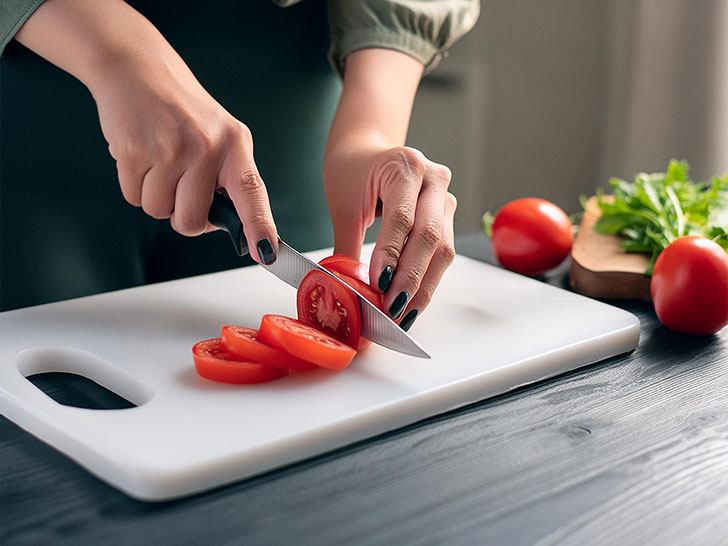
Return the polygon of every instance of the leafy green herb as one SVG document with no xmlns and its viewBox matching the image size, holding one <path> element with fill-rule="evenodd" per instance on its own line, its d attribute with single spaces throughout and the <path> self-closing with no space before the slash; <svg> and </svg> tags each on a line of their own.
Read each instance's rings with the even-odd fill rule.
<svg viewBox="0 0 728 546">
<path fill-rule="evenodd" d="M 698 183 L 692 182 L 689 177 L 689 166 L 687 162 L 672 159 L 665 173 L 638 173 L 633 183 L 616 178 L 610 179 L 614 197 L 606 198 L 601 191 L 597 193 L 601 216 L 594 228 L 598 233 L 624 236 L 622 247 L 626 252 L 651 254 L 651 259 L 645 274 L 651 275 L 654 264 L 661 251 L 674 240 L 685 235 L 700 235 L 714 240 L 728 252 L 728 174 L 713 177 L 710 181 Z"/>
</svg>

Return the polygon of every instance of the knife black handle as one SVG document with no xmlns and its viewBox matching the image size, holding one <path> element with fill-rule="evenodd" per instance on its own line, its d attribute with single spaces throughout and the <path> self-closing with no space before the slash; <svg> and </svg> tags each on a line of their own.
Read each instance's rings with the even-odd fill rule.
<svg viewBox="0 0 728 546">
<path fill-rule="evenodd" d="M 239 217 L 232 201 L 228 196 L 215 190 L 214 196 L 208 216 L 208 219 L 211 224 L 228 233 L 238 255 L 242 257 L 249 253 L 247 242 L 243 229 L 243 225 Z"/>
</svg>

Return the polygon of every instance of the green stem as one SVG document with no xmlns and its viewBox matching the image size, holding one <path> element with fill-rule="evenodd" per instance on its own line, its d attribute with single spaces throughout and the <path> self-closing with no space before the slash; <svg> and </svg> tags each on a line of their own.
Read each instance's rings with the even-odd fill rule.
<svg viewBox="0 0 728 546">
<path fill-rule="evenodd" d="M 678 225 L 677 230 L 677 238 L 682 237 L 685 233 L 685 216 L 681 206 L 679 200 L 672 187 L 666 185 L 665 190 L 668 196 L 675 211 L 676 216 Z"/>
<path fill-rule="evenodd" d="M 484 213 L 482 220 L 482 227 L 483 231 L 488 238 L 492 238 L 492 227 L 495 219 L 495 215 L 488 211 Z"/>
</svg>

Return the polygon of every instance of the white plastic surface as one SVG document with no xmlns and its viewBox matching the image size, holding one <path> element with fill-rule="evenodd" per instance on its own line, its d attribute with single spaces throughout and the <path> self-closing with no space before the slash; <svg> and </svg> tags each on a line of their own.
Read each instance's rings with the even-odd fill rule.
<svg viewBox="0 0 728 546">
<path fill-rule="evenodd" d="M 252 267 L 8 312 L 0 314 L 0 412 L 23 428 L 62 451 L 96 475 L 134 497 L 147 500 L 163 500 L 201 491 L 325 452 L 491 396 L 633 349 L 639 340 L 639 319 L 619 309 L 458 255 L 429 308 L 415 323 L 410 333 L 432 354 L 432 360 L 416 359 L 373 345 L 342 372 L 318 370 L 255 386 L 221 385 L 196 376 L 190 349 L 197 340 L 218 336 L 220 325 L 229 323 L 256 327 L 265 312 L 295 316 L 295 290 L 261 268 Z M 65 371 L 83 374 L 140 406 L 121 410 L 91 410 L 58 405 L 24 377 L 44 371 Z M 316 260 L 328 254 L 322 251 L 310 255 Z"/>
</svg>

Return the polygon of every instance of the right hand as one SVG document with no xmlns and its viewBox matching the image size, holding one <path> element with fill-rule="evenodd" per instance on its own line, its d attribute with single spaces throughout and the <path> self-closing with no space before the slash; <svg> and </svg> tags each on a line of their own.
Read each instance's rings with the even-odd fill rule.
<svg viewBox="0 0 728 546">
<path fill-rule="evenodd" d="M 252 136 L 248 128 L 232 116 L 207 93 L 181 59 L 177 57 L 156 62 L 152 68 L 137 59 L 122 58 L 106 71 L 107 77 L 97 79 L 91 90 L 97 103 L 102 130 L 117 165 L 119 181 L 124 198 L 132 205 L 141 207 L 148 215 L 158 219 L 169 218 L 173 228 L 185 236 L 195 236 L 215 228 L 207 220 L 214 189 L 225 188 L 243 222 L 245 234 L 252 257 L 260 263 L 271 263 L 277 254 L 277 232 L 272 216 L 265 186 L 254 161 Z M 263 254 L 258 250 L 262 240 Z"/>
<path fill-rule="evenodd" d="M 169 218 L 174 229 L 183 235 L 194 236 L 215 228 L 206 221 L 215 189 L 224 188 L 232 200 L 242 221 L 251 256 L 258 262 L 271 263 L 277 254 L 278 241 L 266 190 L 253 158 L 253 144 L 249 129 L 232 116 L 207 93 L 178 54 L 150 22 L 122 0 L 49 0 L 38 7 L 14 37 L 33 51 L 76 77 L 87 86 L 96 100 L 102 129 L 112 155 L 116 161 L 121 189 L 126 200 L 155 218 Z"/>
</svg>

